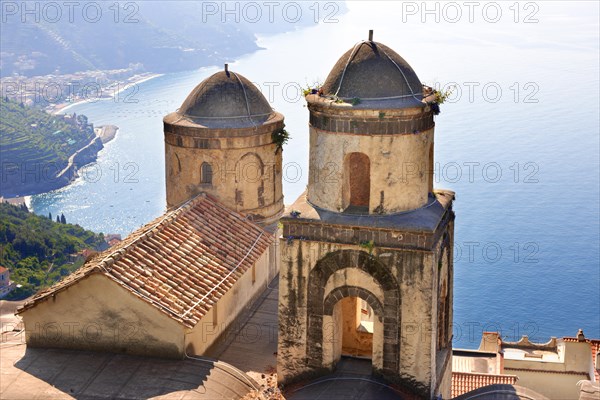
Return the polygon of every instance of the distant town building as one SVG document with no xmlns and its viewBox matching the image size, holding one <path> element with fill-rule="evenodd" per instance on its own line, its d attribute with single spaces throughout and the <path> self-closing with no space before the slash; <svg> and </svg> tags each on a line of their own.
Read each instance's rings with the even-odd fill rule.
<svg viewBox="0 0 600 400">
<path fill-rule="evenodd" d="M 1 298 L 5 296 L 12 291 L 15 286 L 14 282 L 10 282 L 10 272 L 6 267 L 0 266 L 0 298 Z"/>
<path fill-rule="evenodd" d="M 115 238 L 113 238 L 109 240 L 108 239 L 107 243 L 110 247 L 114 246 L 120 243 L 121 241 L 122 240 Z"/>
<path fill-rule="evenodd" d="M 122 239 L 121 235 L 119 234 L 106 234 L 104 235 L 104 239 L 109 245 L 110 243 L 110 242 L 114 240 L 121 241 Z"/>
</svg>

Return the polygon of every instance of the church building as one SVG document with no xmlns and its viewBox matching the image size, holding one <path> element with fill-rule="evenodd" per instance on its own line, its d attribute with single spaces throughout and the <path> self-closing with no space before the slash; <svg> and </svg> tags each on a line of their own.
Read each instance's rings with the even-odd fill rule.
<svg viewBox="0 0 600 400">
<path fill-rule="evenodd" d="M 23 317 L 28 346 L 70 348 L 175 358 L 205 354 L 243 310 L 259 296 L 278 272 L 278 255 L 275 238 L 277 221 L 283 210 L 281 170 L 282 152 L 277 138 L 283 131 L 283 116 L 272 109 L 260 91 L 243 76 L 227 69 L 227 64 L 224 70 L 207 78 L 192 91 L 179 110 L 164 117 L 164 134 L 166 157 L 167 212 L 131 234 L 123 241 L 91 259 L 77 271 L 52 287 L 37 294 L 16 311 Z"/>
</svg>

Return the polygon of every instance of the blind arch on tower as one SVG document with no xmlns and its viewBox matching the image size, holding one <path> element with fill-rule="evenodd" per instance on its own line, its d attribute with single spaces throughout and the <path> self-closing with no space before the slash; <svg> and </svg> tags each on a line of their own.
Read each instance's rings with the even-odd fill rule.
<svg viewBox="0 0 600 400">
<path fill-rule="evenodd" d="M 358 152 L 354 152 L 346 155 L 344 161 L 344 183 L 343 188 L 344 210 L 349 207 L 364 208 L 368 210 L 370 199 L 370 159 L 366 154 Z"/>
</svg>

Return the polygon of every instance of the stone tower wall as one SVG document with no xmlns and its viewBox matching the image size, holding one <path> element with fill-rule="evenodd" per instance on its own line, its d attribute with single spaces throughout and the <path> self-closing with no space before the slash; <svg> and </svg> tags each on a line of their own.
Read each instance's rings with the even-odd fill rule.
<svg viewBox="0 0 600 400">
<path fill-rule="evenodd" d="M 167 207 L 174 207 L 192 198 L 200 192 L 205 192 L 214 196 L 228 208 L 247 214 L 265 225 L 276 221 L 283 210 L 282 177 L 282 152 L 273 142 L 272 133 L 283 128 L 283 117 L 279 115 L 267 124 L 252 128 L 224 129 L 210 129 L 198 126 L 165 122 L 165 152 Z M 203 182 L 202 167 L 204 163 L 209 164 L 212 172 L 211 183 Z"/>
<path fill-rule="evenodd" d="M 442 252 L 451 256 L 453 217 L 451 211 L 434 234 L 422 234 L 425 238 L 422 246 L 398 248 L 376 245 L 371 254 L 359 245 L 349 245 L 341 234 L 339 244 L 334 236 L 330 241 L 322 241 L 319 234 L 326 230 L 336 230 L 337 227 L 298 222 L 284 217 L 284 238 L 280 241 L 281 256 L 279 298 L 279 316 L 278 380 L 284 383 L 327 372 L 335 366 L 336 358 L 334 342 L 341 339 L 336 332 L 335 315 L 331 313 L 332 305 L 345 296 L 359 297 L 368 302 L 375 312 L 375 330 L 373 338 L 373 367 L 391 379 L 422 393 L 429 391 L 449 395 L 448 377 L 451 371 L 448 367 L 449 348 L 437 349 L 438 295 L 439 266 Z M 452 262 L 445 264 L 445 272 L 452 276 Z M 356 243 L 360 243 L 361 232 L 355 229 Z M 304 239 L 289 239 L 301 231 Z M 370 231 L 378 237 L 391 232 Z M 395 233 L 409 235 L 408 231 Z"/>
<path fill-rule="evenodd" d="M 319 103 L 312 103 L 309 99 L 310 117 L 310 149 L 308 199 L 315 206 L 337 212 L 345 210 L 351 203 L 351 189 L 354 172 L 350 170 L 349 158 L 354 152 L 368 156 L 370 182 L 361 184 L 368 192 L 368 210 L 370 214 L 388 214 L 415 209 L 427 204 L 432 185 L 434 126 L 432 113 L 428 109 L 414 108 L 395 110 L 372 110 L 362 109 L 346 110 L 333 107 L 325 107 Z"/>
</svg>

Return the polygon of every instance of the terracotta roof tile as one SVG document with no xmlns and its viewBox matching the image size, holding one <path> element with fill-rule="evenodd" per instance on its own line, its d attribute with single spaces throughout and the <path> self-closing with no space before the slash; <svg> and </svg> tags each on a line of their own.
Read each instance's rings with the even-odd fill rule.
<svg viewBox="0 0 600 400">
<path fill-rule="evenodd" d="M 512 385 L 516 384 L 518 377 L 514 375 L 502 375 L 478 373 L 454 372 L 452 374 L 452 396 L 453 398 L 485 386 L 496 384 L 508 384 Z"/>
<path fill-rule="evenodd" d="M 239 214 L 228 209 L 208 195 L 201 194 L 178 208 L 168 212 L 133 233 L 115 246 L 96 256 L 75 272 L 50 288 L 40 292 L 18 309 L 18 314 L 94 273 L 101 273 L 176 320 L 189 327 L 193 327 L 246 270 L 250 268 L 266 250 L 273 239 L 272 235 Z"/>
</svg>

